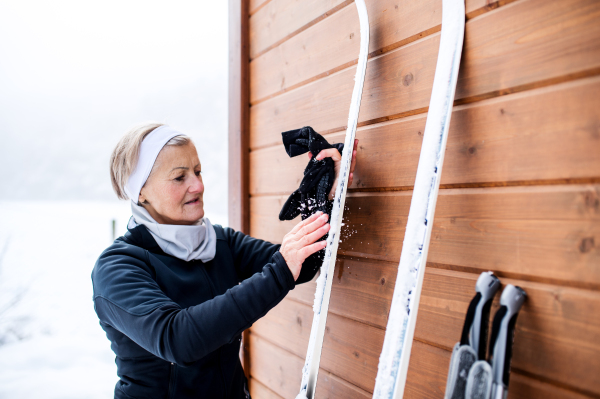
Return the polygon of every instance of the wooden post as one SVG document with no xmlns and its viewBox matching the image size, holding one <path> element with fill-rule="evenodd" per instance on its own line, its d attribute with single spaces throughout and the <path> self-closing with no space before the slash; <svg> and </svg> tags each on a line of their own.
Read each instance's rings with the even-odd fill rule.
<svg viewBox="0 0 600 399">
<path fill-rule="evenodd" d="M 229 226 L 244 233 L 249 234 L 249 133 L 248 129 L 249 123 L 249 54 L 248 31 L 249 24 L 248 7 L 248 0 L 229 0 L 229 137 Z"/>
<path fill-rule="evenodd" d="M 230 228 L 249 234 L 249 130 L 249 43 L 248 39 L 249 19 L 249 0 L 229 0 L 229 95 L 228 99 L 229 115 L 228 121 L 229 141 L 229 204 L 228 211 Z M 249 368 L 249 342 L 248 331 L 244 331 L 240 351 L 240 357 L 247 379 L 250 375 Z"/>
</svg>

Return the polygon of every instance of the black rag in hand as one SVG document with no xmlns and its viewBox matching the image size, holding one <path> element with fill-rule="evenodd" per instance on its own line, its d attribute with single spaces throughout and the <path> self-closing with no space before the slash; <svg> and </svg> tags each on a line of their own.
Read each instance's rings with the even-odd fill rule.
<svg viewBox="0 0 600 399">
<path fill-rule="evenodd" d="M 334 161 L 328 157 L 320 161 L 315 158 L 319 152 L 325 149 L 336 148 L 341 153 L 344 147 L 343 143 L 331 145 L 310 127 L 306 126 L 300 129 L 283 132 L 282 137 L 287 154 L 292 157 L 306 153 L 310 151 L 313 155 L 304 171 L 304 177 L 298 189 L 291 195 L 283 206 L 279 216 L 279 220 L 291 220 L 301 214 L 303 220 L 309 217 L 317 211 L 330 214 L 331 206 L 328 196 L 335 178 Z"/>
</svg>

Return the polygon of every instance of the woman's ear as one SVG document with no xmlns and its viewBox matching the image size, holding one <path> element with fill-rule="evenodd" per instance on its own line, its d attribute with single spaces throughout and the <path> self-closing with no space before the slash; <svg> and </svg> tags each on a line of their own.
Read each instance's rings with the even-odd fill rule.
<svg viewBox="0 0 600 399">
<path fill-rule="evenodd" d="M 142 187 L 142 191 L 141 189 L 138 200 L 138 203 L 143 204 L 149 204 L 149 203 L 146 198 L 144 194 L 144 187 Z"/>
</svg>

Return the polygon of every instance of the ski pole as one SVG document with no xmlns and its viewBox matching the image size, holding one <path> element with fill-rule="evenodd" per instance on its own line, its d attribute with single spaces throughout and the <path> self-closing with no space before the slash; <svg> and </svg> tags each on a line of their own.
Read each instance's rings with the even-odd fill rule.
<svg viewBox="0 0 600 399">
<path fill-rule="evenodd" d="M 508 388 L 512 355 L 512 351 L 514 340 L 514 332 L 518 314 L 527 296 L 525 291 L 517 286 L 507 285 L 503 291 L 500 300 L 500 307 L 495 316 L 493 321 L 490 345 L 490 351 L 493 377 L 492 388 L 492 399 L 505 399 L 508 393 Z"/>
<path fill-rule="evenodd" d="M 501 307 L 497 311 L 493 321 L 490 345 L 491 367 L 487 360 L 480 360 L 474 364 L 468 374 L 465 395 L 465 399 L 505 399 L 507 394 L 515 326 L 518 313 L 526 298 L 525 290 L 508 284 L 501 295 L 500 303 Z"/>
<path fill-rule="evenodd" d="M 500 281 L 491 271 L 481 273 L 476 284 L 476 294 L 470 303 L 465 320 L 461 337 L 461 341 L 456 344 L 453 350 L 450 363 L 445 394 L 445 399 L 464 399 L 469 371 L 475 362 L 479 359 L 485 359 L 487 346 L 487 339 L 489 319 L 489 315 L 493 299 L 500 286 Z"/>
<path fill-rule="evenodd" d="M 476 301 L 476 307 L 472 324 L 471 323 L 470 331 L 466 331 L 466 323 L 462 333 L 461 344 L 466 345 L 466 336 L 468 332 L 468 343 L 477 353 L 478 360 L 483 360 L 486 358 L 489 321 L 490 312 L 493 299 L 500 286 L 500 280 L 490 271 L 481 274 L 476 283 L 476 290 L 477 294 L 471 303 L 470 307 Z"/>
</svg>

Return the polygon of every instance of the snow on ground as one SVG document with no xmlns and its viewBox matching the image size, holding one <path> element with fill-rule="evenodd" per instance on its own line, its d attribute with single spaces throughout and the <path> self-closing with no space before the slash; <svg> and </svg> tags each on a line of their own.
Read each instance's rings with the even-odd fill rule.
<svg viewBox="0 0 600 399">
<path fill-rule="evenodd" d="M 112 241 L 112 219 L 116 220 L 117 236 L 124 234 L 130 213 L 126 202 L 22 202 L 0 201 L 0 399 L 90 399 L 111 398 L 117 378 L 114 355 L 93 310 L 91 272 L 97 257 Z M 226 217 L 207 214 L 214 223 L 226 223 Z M 7 311 L 2 311 L 19 294 L 22 299 Z"/>
</svg>

